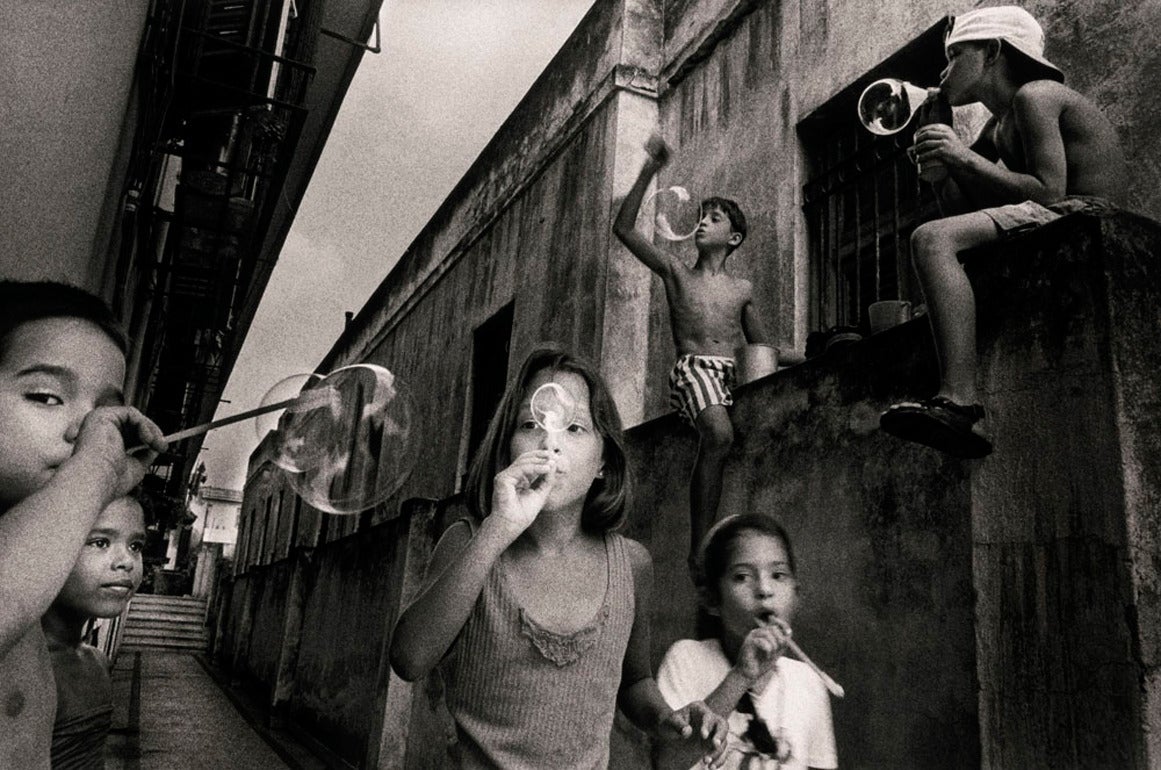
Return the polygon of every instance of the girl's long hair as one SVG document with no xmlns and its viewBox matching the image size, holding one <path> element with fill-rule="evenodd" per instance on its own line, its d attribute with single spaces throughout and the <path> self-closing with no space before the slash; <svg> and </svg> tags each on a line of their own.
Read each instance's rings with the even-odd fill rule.
<svg viewBox="0 0 1161 770">
<path fill-rule="evenodd" d="M 581 524 L 583 531 L 595 534 L 613 531 L 622 525 L 627 515 L 630 486 L 622 433 L 622 424 L 614 402 L 602 378 L 589 363 L 555 346 L 542 346 L 532 351 L 525 360 L 518 374 L 505 392 L 470 467 L 465 492 L 466 503 L 476 517 L 482 519 L 490 513 L 494 476 L 511 463 L 509 447 L 524 393 L 535 376 L 542 371 L 570 372 L 581 377 L 588 386 L 592 423 L 603 444 L 603 476 L 594 480 L 584 502 Z"/>
</svg>

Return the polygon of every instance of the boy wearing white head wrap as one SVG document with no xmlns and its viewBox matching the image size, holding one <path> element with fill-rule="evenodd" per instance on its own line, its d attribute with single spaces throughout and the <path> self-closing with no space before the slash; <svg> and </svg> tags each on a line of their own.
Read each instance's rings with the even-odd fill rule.
<svg viewBox="0 0 1161 770">
<path fill-rule="evenodd" d="M 883 414 L 879 423 L 885 431 L 966 458 L 984 457 L 992 447 L 978 425 L 985 413 L 976 396 L 975 300 L 970 284 L 957 258 L 958 253 L 1079 210 L 1104 211 L 1116 200 L 1125 168 L 1115 129 L 1091 101 L 1063 84 L 1064 74 L 1044 56 L 1044 34 L 1030 13 L 1014 5 L 980 8 L 950 19 L 944 45 L 948 63 L 941 75 L 940 88 L 952 106 L 982 102 L 993 115 L 969 148 L 948 125 L 936 123 L 918 128 L 912 151 L 918 163 L 940 162 L 948 168 L 948 178 L 933 185 L 944 217 L 919 226 L 911 237 L 912 259 L 923 289 L 937 349 L 942 385 L 934 398 L 894 405 Z"/>
</svg>

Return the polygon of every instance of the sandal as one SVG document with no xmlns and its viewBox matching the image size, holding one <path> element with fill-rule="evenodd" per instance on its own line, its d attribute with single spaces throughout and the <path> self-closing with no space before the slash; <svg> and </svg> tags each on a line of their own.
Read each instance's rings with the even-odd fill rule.
<svg viewBox="0 0 1161 770">
<path fill-rule="evenodd" d="M 984 457 L 992 452 L 992 446 L 989 440 L 973 430 L 973 426 L 984 417 L 984 408 L 978 404 L 960 405 L 944 397 L 937 396 L 920 402 L 905 402 L 896 404 L 887 409 L 880 417 L 880 426 L 882 430 L 900 438 L 922 444 L 963 459 L 976 459 Z"/>
</svg>

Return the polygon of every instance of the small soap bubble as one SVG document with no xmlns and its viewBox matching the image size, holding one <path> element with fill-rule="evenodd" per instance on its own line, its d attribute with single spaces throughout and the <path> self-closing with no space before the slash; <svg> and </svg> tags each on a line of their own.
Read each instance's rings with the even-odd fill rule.
<svg viewBox="0 0 1161 770">
<path fill-rule="evenodd" d="M 577 404 L 575 397 L 560 384 L 553 382 L 547 382 L 538 387 L 533 393 L 530 403 L 532 416 L 537 425 L 548 432 L 558 432 L 566 430 L 574 421 Z"/>
<path fill-rule="evenodd" d="M 647 210 L 652 204 L 654 215 L 654 229 L 657 234 L 670 241 L 686 240 L 694 235 L 701 220 L 701 202 L 694 198 L 685 187 L 676 186 L 659 187 L 651 195 L 643 208 Z"/>
<path fill-rule="evenodd" d="M 857 107 L 859 120 L 868 131 L 877 135 L 890 135 L 901 131 L 910 121 L 915 112 L 928 96 L 927 90 L 898 79 L 886 78 L 871 83 L 860 96 Z"/>
</svg>

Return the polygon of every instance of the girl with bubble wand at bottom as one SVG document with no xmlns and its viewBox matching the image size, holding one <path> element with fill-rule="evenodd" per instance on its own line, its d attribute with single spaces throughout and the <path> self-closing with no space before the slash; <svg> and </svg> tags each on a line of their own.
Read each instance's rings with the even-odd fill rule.
<svg viewBox="0 0 1161 770">
<path fill-rule="evenodd" d="M 661 696 L 649 665 L 652 564 L 645 547 L 613 532 L 625 520 L 629 483 L 619 417 L 606 385 L 589 365 L 558 349 L 540 349 L 531 353 L 503 397 L 471 469 L 465 494 L 474 517 L 451 524 L 434 549 L 425 586 L 399 617 L 390 649 L 391 665 L 404 680 L 415 680 L 439 666 L 446 682 L 446 702 L 457 729 L 459 761 L 462 767 L 580 768 L 607 767 L 614 711 L 618 705 L 636 726 L 665 741 L 697 743 L 696 754 L 708 764 L 716 764 L 725 748 L 725 722 L 699 701 L 671 710 Z M 538 387 L 551 381 L 564 389 L 575 402 L 574 414 L 557 430 L 547 431 L 532 417 L 531 400 Z"/>
<path fill-rule="evenodd" d="M 667 652 L 658 671 L 659 687 L 669 703 L 700 697 L 719 714 L 728 714 L 729 742 L 724 757 L 724 767 L 751 770 L 837 768 L 837 761 L 828 689 L 841 697 L 842 689 L 808 661 L 791 640 L 791 622 L 799 600 L 793 551 L 786 531 L 771 516 L 744 513 L 723 518 L 706 534 L 700 549 L 702 606 L 719 622 L 718 638 L 677 641 Z M 680 747 L 663 747 L 659 768 L 683 770 L 697 764 L 698 757 Z M 804 662 L 784 657 L 788 647 L 804 658 Z"/>
</svg>

